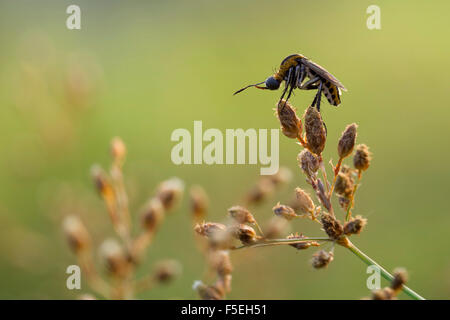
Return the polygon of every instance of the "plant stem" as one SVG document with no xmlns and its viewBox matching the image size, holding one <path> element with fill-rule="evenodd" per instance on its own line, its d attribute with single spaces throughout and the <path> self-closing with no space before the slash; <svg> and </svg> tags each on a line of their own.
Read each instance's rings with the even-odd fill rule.
<svg viewBox="0 0 450 320">
<path fill-rule="evenodd" d="M 245 245 L 232 249 L 235 250 L 245 248 L 250 248 L 267 246 L 282 245 L 286 245 L 299 243 L 313 241 L 334 241 L 326 237 L 307 237 L 309 238 L 299 239 L 277 239 L 265 240 L 249 245 Z"/>
<path fill-rule="evenodd" d="M 394 277 L 380 265 L 372 259 L 359 249 L 352 243 L 348 240 L 348 241 L 345 247 L 347 248 L 365 263 L 370 266 L 374 265 L 378 267 L 380 271 L 382 276 L 388 281 L 392 281 Z M 417 293 L 408 287 L 404 285 L 403 284 L 402 289 L 407 295 L 416 300 L 425 300 L 425 298 L 421 296 Z"/>
</svg>

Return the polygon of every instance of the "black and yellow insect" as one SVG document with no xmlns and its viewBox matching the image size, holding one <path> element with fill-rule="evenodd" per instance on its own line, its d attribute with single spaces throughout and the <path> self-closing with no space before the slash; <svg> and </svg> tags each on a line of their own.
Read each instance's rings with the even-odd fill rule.
<svg viewBox="0 0 450 320">
<path fill-rule="evenodd" d="M 290 98 L 292 91 L 296 88 L 303 90 L 312 90 L 317 89 L 317 93 L 313 101 L 312 105 L 317 107 L 320 112 L 320 104 L 322 92 L 332 106 L 339 106 L 341 102 L 341 89 L 347 91 L 340 81 L 322 67 L 300 54 L 294 54 L 285 58 L 282 62 L 278 71 L 264 81 L 259 83 L 247 86 L 235 92 L 237 94 L 250 87 L 254 87 L 261 89 L 277 90 L 280 86 L 282 81 L 285 81 L 285 86 L 280 101 L 282 100 L 287 93 L 286 101 Z M 265 83 L 265 87 L 259 86 Z M 304 82 L 305 78 L 308 80 Z"/>
</svg>

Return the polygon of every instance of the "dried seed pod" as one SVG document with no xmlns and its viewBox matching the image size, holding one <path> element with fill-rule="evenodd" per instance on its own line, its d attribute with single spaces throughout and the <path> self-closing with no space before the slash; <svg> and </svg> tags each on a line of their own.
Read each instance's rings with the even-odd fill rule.
<svg viewBox="0 0 450 320">
<path fill-rule="evenodd" d="M 336 218 L 329 214 L 325 213 L 323 213 L 321 217 L 321 221 L 322 223 L 323 229 L 331 239 L 335 240 L 339 240 L 343 235 L 344 234 L 344 230 L 341 224 Z"/>
<path fill-rule="evenodd" d="M 277 116 L 280 122 L 282 131 L 285 136 L 289 138 L 295 139 L 301 135 L 302 125 L 300 118 L 297 116 L 295 108 L 292 107 L 290 103 L 283 100 L 278 103 L 277 108 Z"/>
<path fill-rule="evenodd" d="M 231 261 L 228 250 L 212 250 L 208 256 L 209 260 L 209 263 L 212 269 L 214 269 L 220 277 L 223 277 L 231 274 L 233 269 Z"/>
<path fill-rule="evenodd" d="M 101 245 L 99 251 L 100 251 L 100 255 L 104 261 L 107 269 L 111 274 L 115 276 L 122 277 L 126 275 L 129 264 L 128 263 L 129 261 L 123 249 L 116 240 L 112 239 L 106 239 Z"/>
<path fill-rule="evenodd" d="M 398 268 L 394 270 L 393 274 L 394 278 L 391 283 L 391 288 L 396 292 L 402 289 L 403 285 L 407 282 L 408 278 L 408 275 L 406 269 L 402 268 Z"/>
<path fill-rule="evenodd" d="M 241 206 L 234 206 L 230 208 L 229 207 L 228 212 L 229 214 L 232 219 L 239 223 L 252 223 L 252 224 L 256 222 L 252 214 L 245 208 Z"/>
<path fill-rule="evenodd" d="M 210 238 L 216 236 L 216 234 L 219 234 L 224 232 L 228 229 L 227 228 L 224 224 L 211 222 L 206 222 L 199 224 L 195 224 L 194 230 L 199 234 L 206 237 Z"/>
<path fill-rule="evenodd" d="M 209 204 L 209 200 L 207 195 L 205 191 L 202 187 L 197 185 L 198 186 L 192 186 L 190 190 L 190 195 L 191 209 L 193 216 L 196 221 L 203 219 L 206 215 L 208 208 Z"/>
<path fill-rule="evenodd" d="M 231 290 L 232 275 L 231 274 L 227 274 L 223 276 L 219 276 L 215 284 L 214 283 L 214 287 L 218 289 L 219 292 L 230 292 Z"/>
<path fill-rule="evenodd" d="M 120 137 L 116 137 L 112 139 L 111 144 L 111 154 L 114 160 L 114 161 L 123 162 L 124 159 L 126 154 L 126 147 L 124 143 Z"/>
<path fill-rule="evenodd" d="M 157 192 L 157 196 L 163 205 L 165 210 L 171 210 L 178 203 L 182 196 L 184 189 L 184 183 L 178 178 L 175 177 L 168 180 L 162 182 L 159 186 Z"/>
<path fill-rule="evenodd" d="M 308 248 L 312 246 L 320 246 L 320 244 L 318 242 L 314 241 L 307 241 L 303 242 L 302 242 L 291 244 L 289 245 L 299 250 L 303 250 Z M 296 233 L 295 235 L 293 234 L 289 234 L 291 235 L 287 236 L 287 239 L 298 240 L 303 239 L 307 239 L 307 237 L 305 237 Z"/>
<path fill-rule="evenodd" d="M 355 216 L 357 217 L 353 218 L 344 225 L 344 234 L 348 235 L 355 234 L 359 234 L 363 229 L 367 223 L 367 219 L 363 218 L 360 216 Z"/>
<path fill-rule="evenodd" d="M 272 209 L 275 215 L 279 217 L 281 217 L 287 220 L 291 220 L 297 217 L 299 217 L 298 216 L 292 208 L 286 205 L 283 205 L 278 202 Z"/>
<path fill-rule="evenodd" d="M 174 260 L 164 260 L 157 263 L 154 270 L 154 278 L 157 282 L 161 283 L 165 283 L 169 282 L 181 274 L 182 270 L 182 266 L 181 265 L 178 261 Z"/>
<path fill-rule="evenodd" d="M 316 108 L 311 106 L 306 110 L 305 117 L 305 125 L 306 137 L 307 145 L 309 150 L 317 155 L 320 155 L 325 147 L 326 139 L 326 130 L 324 126 L 323 121 L 320 114 Z"/>
<path fill-rule="evenodd" d="M 207 238 L 208 238 L 209 242 L 212 247 L 225 248 L 230 248 L 230 235 L 228 230 L 226 226 L 219 223 L 209 222 L 207 223 L 195 224 L 194 230 L 199 234 Z"/>
<path fill-rule="evenodd" d="M 196 280 L 193 285 L 193 290 L 197 292 L 202 300 L 222 300 L 224 297 L 224 292 L 222 289 L 215 286 L 209 286 L 205 285 L 202 281 Z"/>
<path fill-rule="evenodd" d="M 320 165 L 319 160 L 316 155 L 315 155 L 308 150 L 306 149 L 305 149 L 299 153 L 297 157 L 297 159 L 301 168 L 305 174 L 309 178 L 313 177 L 318 170 Z"/>
<path fill-rule="evenodd" d="M 305 213 L 314 213 L 315 209 L 315 206 L 313 201 L 309 195 L 309 194 L 304 191 L 304 190 L 300 188 L 296 188 L 295 191 L 298 204 L 299 208 Z"/>
<path fill-rule="evenodd" d="M 350 154 L 352 153 L 355 144 L 357 133 L 357 125 L 354 123 L 347 126 L 342 134 L 342 135 L 338 143 L 338 154 L 341 159 L 345 158 L 346 157 Z"/>
<path fill-rule="evenodd" d="M 94 165 L 91 169 L 91 174 L 96 188 L 100 194 L 101 195 L 106 198 L 111 199 L 115 197 L 113 188 L 111 183 L 109 179 L 106 174 L 100 166 L 96 165 Z"/>
<path fill-rule="evenodd" d="M 229 228 L 231 235 L 242 242 L 242 244 L 247 245 L 255 243 L 259 238 L 256 234 L 255 230 L 251 227 L 247 225 L 243 224 L 237 224 L 239 225 L 234 225 Z"/>
<path fill-rule="evenodd" d="M 145 230 L 152 232 L 156 231 L 159 226 L 164 218 L 164 208 L 159 198 L 152 198 L 148 203 L 142 213 L 141 216 L 142 225 Z"/>
<path fill-rule="evenodd" d="M 74 253 L 78 253 L 90 247 L 91 242 L 89 234 L 86 228 L 79 217 L 75 215 L 70 215 L 64 218 L 62 226 L 68 242 L 71 249 Z"/>
<path fill-rule="evenodd" d="M 344 197 L 349 198 L 350 198 L 353 192 L 354 183 L 350 176 L 350 175 L 339 172 L 335 183 L 335 193 Z"/>
<path fill-rule="evenodd" d="M 334 256 L 332 252 L 328 252 L 323 250 L 317 251 L 319 252 L 314 253 L 311 262 L 312 266 L 316 269 L 320 269 L 325 267 L 329 265 L 333 260 Z"/>
<path fill-rule="evenodd" d="M 289 183 L 292 179 L 292 174 L 291 170 L 285 167 L 280 167 L 277 173 L 276 174 L 267 176 L 274 185 L 277 186 L 283 184 Z"/>
<path fill-rule="evenodd" d="M 263 231 L 265 238 L 269 239 L 278 238 L 284 233 L 289 226 L 289 224 L 287 220 L 276 216 L 271 218 L 265 226 L 264 225 Z"/>
<path fill-rule="evenodd" d="M 274 192 L 274 185 L 271 179 L 266 177 L 262 177 L 258 182 L 248 193 L 246 197 L 247 203 L 250 204 L 257 204 L 263 201 L 268 197 Z"/>
<path fill-rule="evenodd" d="M 361 144 L 356 147 L 356 151 L 353 159 L 353 163 L 355 168 L 361 171 L 363 171 L 367 170 L 370 164 L 372 157 L 368 147 L 364 144 Z"/>
<path fill-rule="evenodd" d="M 395 298 L 395 294 L 393 290 L 391 288 L 387 287 L 384 288 L 380 289 L 379 289 L 372 292 L 372 299 L 375 300 L 391 300 Z"/>
</svg>

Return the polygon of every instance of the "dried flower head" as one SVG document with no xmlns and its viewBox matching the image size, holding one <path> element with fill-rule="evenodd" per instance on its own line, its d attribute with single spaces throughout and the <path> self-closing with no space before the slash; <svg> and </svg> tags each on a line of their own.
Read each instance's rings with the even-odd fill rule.
<svg viewBox="0 0 450 320">
<path fill-rule="evenodd" d="M 391 300 L 395 298 L 395 294 L 393 290 L 391 288 L 387 287 L 384 288 L 380 289 L 379 289 L 372 292 L 372 299 L 375 300 Z"/>
<path fill-rule="evenodd" d="M 292 179 L 292 173 L 290 169 L 285 167 L 280 167 L 278 171 L 275 174 L 267 176 L 274 185 L 277 186 L 277 185 L 289 183 Z"/>
<path fill-rule="evenodd" d="M 298 154 L 297 159 L 301 168 L 305 174 L 309 178 L 313 177 L 318 170 L 320 165 L 319 160 L 316 155 L 315 155 L 308 150 L 304 149 Z"/>
<path fill-rule="evenodd" d="M 227 228 L 224 224 L 212 222 L 202 222 L 204 223 L 197 224 L 195 225 L 194 230 L 199 234 L 206 237 L 214 237 L 216 234 L 224 232 L 228 229 Z"/>
<path fill-rule="evenodd" d="M 344 234 L 348 235 L 355 234 L 359 234 L 364 228 L 367 223 L 367 219 L 363 218 L 360 216 L 356 216 L 346 223 L 345 222 L 344 229 Z"/>
<path fill-rule="evenodd" d="M 229 229 L 231 235 L 242 242 L 242 244 L 246 245 L 255 243 L 260 237 L 258 237 L 254 229 L 251 227 L 247 225 L 243 224 L 239 224 L 235 225 L 232 225 Z"/>
<path fill-rule="evenodd" d="M 214 250 L 212 251 L 211 251 L 208 257 L 210 266 L 216 271 L 219 277 L 223 277 L 231 274 L 233 269 L 231 261 L 228 250 Z"/>
<path fill-rule="evenodd" d="M 125 144 L 121 138 L 120 137 L 116 137 L 112 139 L 111 144 L 111 154 L 114 160 L 119 162 L 123 162 L 126 154 L 126 148 Z"/>
<path fill-rule="evenodd" d="M 178 261 L 174 260 L 162 260 L 164 261 L 159 261 L 156 265 L 154 271 L 154 278 L 157 282 L 162 283 L 167 283 L 171 281 L 176 277 L 180 275 L 182 271 L 182 267 L 180 263 Z"/>
<path fill-rule="evenodd" d="M 208 209 L 209 203 L 208 197 L 204 189 L 200 186 L 196 185 L 197 186 L 192 186 L 190 189 L 190 196 L 191 210 L 195 220 L 199 220 L 203 219 L 206 215 Z"/>
<path fill-rule="evenodd" d="M 79 217 L 75 215 L 70 215 L 65 217 L 63 221 L 63 229 L 70 247 L 76 254 L 90 247 L 90 243 L 91 243 L 89 234 L 86 228 Z"/>
<path fill-rule="evenodd" d="M 95 186 L 99 193 L 104 197 L 109 199 L 114 198 L 114 191 L 110 181 L 106 174 L 100 166 L 96 165 L 94 165 L 91 169 L 91 174 L 94 181 Z"/>
<path fill-rule="evenodd" d="M 100 255 L 103 259 L 105 263 L 107 269 L 112 275 L 116 276 L 121 277 L 126 275 L 129 261 L 123 249 L 116 240 L 112 239 L 106 239 L 101 245 L 99 249 Z"/>
<path fill-rule="evenodd" d="M 246 197 L 246 200 L 248 204 L 256 204 L 261 202 L 264 200 L 274 192 L 274 187 L 275 187 L 271 179 L 266 177 L 262 177 L 258 182 L 248 193 Z"/>
<path fill-rule="evenodd" d="M 332 252 L 328 252 L 323 250 L 320 250 L 313 254 L 313 256 L 311 262 L 312 266 L 316 269 L 320 269 L 325 267 L 329 265 L 333 260 L 333 256 L 334 256 Z"/>
<path fill-rule="evenodd" d="M 353 159 L 354 167 L 359 170 L 363 171 L 367 170 L 370 164 L 371 158 L 371 152 L 370 154 L 369 149 L 365 144 L 361 144 L 356 147 L 356 151 Z"/>
<path fill-rule="evenodd" d="M 320 113 L 315 107 L 311 106 L 306 110 L 305 117 L 305 124 L 306 138 L 308 149 L 312 152 L 317 155 L 321 154 L 325 146 L 326 140 L 326 130 L 323 123 Z"/>
<path fill-rule="evenodd" d="M 304 191 L 304 190 L 300 188 L 296 188 L 295 191 L 298 204 L 298 205 L 300 209 L 301 210 L 306 213 L 314 213 L 315 209 L 315 207 L 314 203 L 309 194 Z"/>
<path fill-rule="evenodd" d="M 331 239 L 335 240 L 339 240 L 343 235 L 344 234 L 344 230 L 340 222 L 333 216 L 327 213 L 323 213 L 321 217 L 321 221 L 322 223 L 323 229 Z"/>
<path fill-rule="evenodd" d="M 350 154 L 352 153 L 355 144 L 357 133 L 357 125 L 354 123 L 347 126 L 342 134 L 342 135 L 338 143 L 338 154 L 341 159 L 345 158 L 346 157 Z"/>
<path fill-rule="evenodd" d="M 297 116 L 295 108 L 292 107 L 290 103 L 283 100 L 278 103 L 277 110 L 277 116 L 280 122 L 282 131 L 285 136 L 289 138 L 295 139 L 301 135 L 302 127 L 301 119 Z"/>
<path fill-rule="evenodd" d="M 157 196 L 163 205 L 164 209 L 171 210 L 178 203 L 181 198 L 182 194 L 184 190 L 184 183 L 178 178 L 175 177 L 168 180 L 162 182 L 159 186 L 157 192 Z"/>
<path fill-rule="evenodd" d="M 144 229 L 150 232 L 154 232 L 159 226 L 164 218 L 164 208 L 161 202 L 158 198 L 152 198 L 148 203 L 145 208 L 142 212 L 141 217 L 142 225 Z"/>
<path fill-rule="evenodd" d="M 391 283 L 391 288 L 396 292 L 402 289 L 403 285 L 407 282 L 408 278 L 408 275 L 406 269 L 402 268 L 396 268 L 393 273 L 394 278 L 393 279 Z"/>
<path fill-rule="evenodd" d="M 196 280 L 193 285 L 193 290 L 197 292 L 202 300 L 222 300 L 224 297 L 224 293 L 222 289 L 215 286 L 209 286 L 205 285 L 202 281 Z"/>
<path fill-rule="evenodd" d="M 223 276 L 219 276 L 219 277 L 214 285 L 215 289 L 216 287 L 219 292 L 230 292 L 231 290 L 231 286 L 232 276 L 231 274 L 227 274 Z"/>
<path fill-rule="evenodd" d="M 352 195 L 353 191 L 354 184 L 353 180 L 349 174 L 346 174 L 342 172 L 339 172 L 335 183 L 335 193 L 342 196 L 346 198 L 348 198 Z"/>
<path fill-rule="evenodd" d="M 291 220 L 297 217 L 299 217 L 298 216 L 292 208 L 286 205 L 283 205 L 278 202 L 272 209 L 275 215 L 279 217 L 281 217 L 287 220 Z"/>
<path fill-rule="evenodd" d="M 194 229 L 198 234 L 208 238 L 210 245 L 214 247 L 226 248 L 230 248 L 230 236 L 229 232 L 227 228 L 224 224 L 211 222 L 203 223 L 199 223 L 195 225 Z"/>
<path fill-rule="evenodd" d="M 255 223 L 255 220 L 252 214 L 245 208 L 241 206 L 234 206 L 230 208 L 229 207 L 228 212 L 229 214 L 232 219 L 239 223 Z"/>
<path fill-rule="evenodd" d="M 289 245 L 299 250 L 303 250 L 308 248 L 312 246 L 320 246 L 320 244 L 318 242 L 314 241 L 304 241 L 306 242 L 302 242 L 291 244 Z M 307 237 L 305 237 L 297 233 L 295 234 L 291 234 L 286 238 L 289 239 L 296 240 L 307 239 Z"/>
</svg>

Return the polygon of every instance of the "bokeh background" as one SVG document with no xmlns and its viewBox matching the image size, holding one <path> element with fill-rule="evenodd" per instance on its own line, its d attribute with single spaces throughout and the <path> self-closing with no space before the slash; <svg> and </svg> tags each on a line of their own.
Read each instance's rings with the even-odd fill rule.
<svg viewBox="0 0 450 320">
<path fill-rule="evenodd" d="M 288 54 L 300 52 L 324 66 L 341 80 L 348 89 L 339 108 L 323 103 L 323 114 L 328 127 L 328 143 L 324 156 L 336 159 L 336 142 L 346 124 L 359 123 L 358 142 L 368 144 L 374 154 L 374 160 L 358 192 L 355 213 L 368 217 L 369 223 L 365 232 L 354 240 L 359 247 L 390 270 L 398 266 L 406 266 L 410 274 L 410 286 L 427 298 L 446 299 L 450 298 L 449 181 L 450 134 L 449 115 L 449 1 L 398 1 L 273 1 L 257 0 L 237 1 L 1 1 L 0 3 L 0 299 L 74 299 L 81 293 L 67 290 L 65 268 L 76 261 L 68 249 L 60 226 L 62 217 L 69 213 L 81 214 L 97 244 L 105 237 L 113 235 L 104 206 L 93 188 L 89 172 L 93 163 L 109 166 L 109 142 L 113 136 L 121 136 L 129 148 L 125 170 L 132 211 L 136 213 L 161 180 L 174 176 L 182 178 L 188 187 L 193 184 L 202 184 L 211 196 L 210 220 L 222 220 L 229 206 L 237 203 L 259 177 L 259 165 L 176 166 L 170 161 L 171 133 L 176 128 L 193 129 L 193 120 L 202 120 L 204 128 L 279 128 L 272 111 L 280 93 L 251 90 L 234 97 L 232 93 L 245 84 L 265 80 Z M 344 249 L 337 248 L 334 261 L 326 271 L 314 271 L 308 263 L 313 250 L 297 252 L 287 246 L 232 253 L 235 264 L 232 299 L 358 299 L 367 295 L 365 265 Z M 168 218 L 149 251 L 142 273 L 160 258 L 177 258 L 183 265 L 183 276 L 171 284 L 140 295 L 140 299 L 197 298 L 191 288 L 193 281 L 203 276 L 204 262 L 194 243 L 186 196 L 179 209 Z M 295 186 L 307 187 L 295 161 L 299 146 L 280 135 L 280 163 L 294 171 L 294 180 L 254 213 L 262 222 L 271 216 L 271 208 L 276 201 L 289 199 Z M 82 11 L 82 29 L 70 31 L 65 27 L 66 9 L 69 4 L 79 4 Z M 366 9 L 372 3 L 381 7 L 381 30 L 368 31 Z M 297 92 L 292 101 L 301 112 L 312 101 L 313 92 Z M 320 232 L 308 221 L 296 221 L 292 229 L 314 236 Z M 82 292 L 90 292 L 84 283 Z"/>
</svg>

